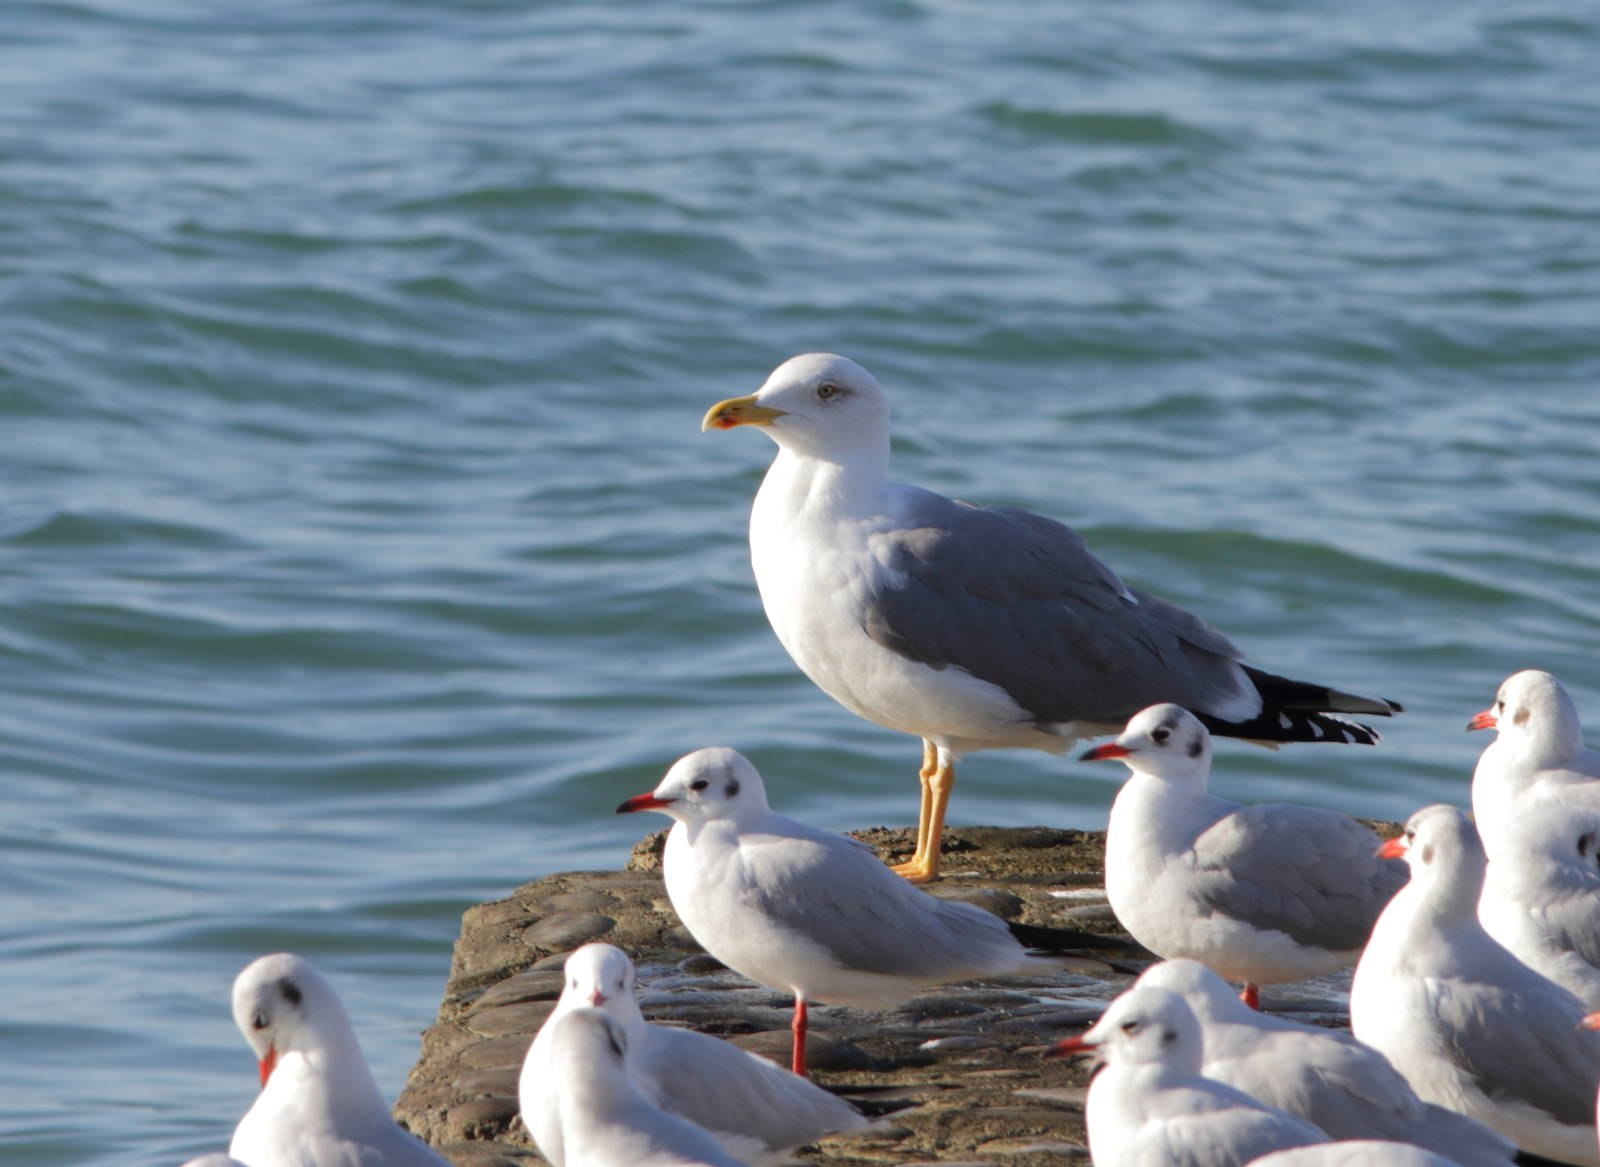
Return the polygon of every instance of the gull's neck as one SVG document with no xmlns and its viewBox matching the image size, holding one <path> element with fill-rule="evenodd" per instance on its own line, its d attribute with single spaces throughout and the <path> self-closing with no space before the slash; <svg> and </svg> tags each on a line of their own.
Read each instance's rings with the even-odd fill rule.
<svg viewBox="0 0 1600 1167">
<path fill-rule="evenodd" d="M 854 448 L 837 457 L 822 457 L 781 447 L 758 492 L 755 514 L 775 508 L 787 519 L 824 523 L 881 514 L 888 485 L 888 449 Z"/>
<path fill-rule="evenodd" d="M 290 1051 L 282 1057 L 263 1091 L 262 1100 L 271 1105 L 299 1110 L 319 1102 L 324 1105 L 331 1124 L 340 1131 L 359 1130 L 373 1124 L 384 1126 L 390 1122 L 389 1110 L 352 1033 L 346 1038 L 336 1036 L 311 1049 Z"/>
</svg>

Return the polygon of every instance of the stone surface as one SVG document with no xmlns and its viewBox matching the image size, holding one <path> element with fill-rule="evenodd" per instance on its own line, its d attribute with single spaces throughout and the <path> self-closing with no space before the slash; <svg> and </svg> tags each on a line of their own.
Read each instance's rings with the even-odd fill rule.
<svg viewBox="0 0 1600 1167">
<path fill-rule="evenodd" d="M 863 1137 L 829 1139 L 796 1155 L 799 1162 L 848 1167 L 984 1164 L 993 1167 L 1057 1167 L 1089 1164 L 1082 1112 L 1088 1071 L 1080 1064 L 1042 1057 L 1058 1037 L 1082 1030 L 1150 958 L 1123 935 L 1103 902 L 1102 834 L 1032 828 L 961 828 L 945 833 L 946 879 L 932 889 L 1034 927 L 1082 929 L 1121 939 L 1122 947 L 1081 952 L 1036 975 L 968 983 L 919 993 L 891 1011 L 814 1007 L 809 1051 L 816 1080 L 875 1115 L 892 1115 Z M 663 831 L 637 845 L 625 872 L 555 874 L 517 889 L 510 897 L 467 910 L 437 1022 L 423 1036 L 422 1055 L 397 1103 L 396 1116 L 460 1167 L 520 1167 L 541 1162 L 515 1114 L 514 1082 L 523 1054 L 560 992 L 560 967 L 570 949 L 596 936 L 629 952 L 638 964 L 641 1007 L 652 1021 L 693 1026 L 785 1063 L 789 1052 L 789 998 L 744 980 L 698 949 L 673 914 L 659 878 Z M 1267 1003 L 1307 1020 L 1338 1022 L 1345 1013 L 1338 980 L 1275 988 Z M 909 857 L 912 832 L 877 829 L 857 833 L 889 861 Z"/>
</svg>

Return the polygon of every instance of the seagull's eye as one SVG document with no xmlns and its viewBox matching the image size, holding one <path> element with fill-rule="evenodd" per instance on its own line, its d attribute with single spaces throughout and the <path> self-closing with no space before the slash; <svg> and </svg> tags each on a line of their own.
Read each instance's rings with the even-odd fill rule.
<svg viewBox="0 0 1600 1167">
<path fill-rule="evenodd" d="M 1170 739 L 1171 731 L 1164 727 L 1160 727 L 1153 731 L 1151 735 L 1153 741 L 1159 744 L 1164 744 Z"/>
<path fill-rule="evenodd" d="M 706 790 L 709 785 L 709 780 L 701 778 L 694 781 L 689 784 L 689 789 L 696 792 Z"/>
<path fill-rule="evenodd" d="M 1124 1021 L 1120 1027 L 1123 1033 L 1131 1034 L 1136 1033 L 1140 1026 L 1140 1022 L 1136 1019 Z"/>
<path fill-rule="evenodd" d="M 825 382 L 817 387 L 817 396 L 822 400 L 826 401 L 831 400 L 841 395 L 842 391 L 839 386 L 832 383 Z"/>
<path fill-rule="evenodd" d="M 257 1010 L 253 1015 L 251 1021 L 252 1029 L 258 1031 L 266 1029 L 269 1024 L 269 1020 L 264 1011 Z"/>
</svg>

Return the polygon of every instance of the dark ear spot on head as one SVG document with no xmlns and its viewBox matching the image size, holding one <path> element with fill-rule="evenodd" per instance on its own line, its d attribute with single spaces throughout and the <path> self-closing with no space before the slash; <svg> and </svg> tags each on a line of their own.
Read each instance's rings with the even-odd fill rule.
<svg viewBox="0 0 1600 1167">
<path fill-rule="evenodd" d="M 740 787 L 740 782 L 736 779 L 730 779 L 725 787 L 725 792 L 726 796 L 731 798 L 739 793 Z"/>
<path fill-rule="evenodd" d="M 1201 739 L 1198 735 L 1191 739 L 1187 749 L 1187 753 L 1190 758 L 1197 758 L 1202 754 L 1204 746 Z"/>
<path fill-rule="evenodd" d="M 1580 836 L 1577 842 L 1577 849 L 1581 858 L 1589 859 L 1596 840 L 1595 832 L 1591 831 Z"/>
<path fill-rule="evenodd" d="M 1178 1039 L 1178 1035 L 1176 1031 L 1171 1029 L 1163 1029 L 1162 1034 L 1162 1045 L 1171 1045 Z"/>
<path fill-rule="evenodd" d="M 302 994 L 298 987 L 288 977 L 279 979 L 277 986 L 280 993 L 291 1005 L 296 1006 L 300 1005 L 302 1001 Z"/>
<path fill-rule="evenodd" d="M 1421 857 L 1424 864 L 1431 863 L 1433 857 L 1434 849 L 1432 843 L 1424 845 L 1421 852 Z"/>
<path fill-rule="evenodd" d="M 1519 727 L 1525 725 L 1529 720 L 1532 712 L 1528 706 L 1523 706 L 1518 708 L 1513 717 L 1513 723 Z"/>
</svg>

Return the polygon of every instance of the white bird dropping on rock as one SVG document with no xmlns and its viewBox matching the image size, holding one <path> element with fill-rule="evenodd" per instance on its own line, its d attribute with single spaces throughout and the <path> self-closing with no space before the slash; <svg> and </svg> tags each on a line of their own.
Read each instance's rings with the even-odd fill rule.
<svg viewBox="0 0 1600 1167">
<path fill-rule="evenodd" d="M 1084 760 L 1123 759 L 1132 772 L 1113 802 L 1106 835 L 1106 891 L 1115 916 L 1140 943 L 1162 957 L 1196 959 L 1223 977 L 1245 983 L 1245 1000 L 1256 1005 L 1258 985 L 1300 980 L 1354 965 L 1381 909 L 1406 878 L 1403 865 L 1376 858 L 1377 836 L 1351 818 L 1328 810 L 1284 803 L 1243 805 L 1206 792 L 1211 762 L 1211 736 L 1198 719 L 1177 705 L 1162 704 L 1138 712 L 1116 740 L 1083 753 Z"/>
<path fill-rule="evenodd" d="M 895 876 L 859 841 L 809 826 L 770 810 L 760 773 L 741 753 L 721 747 L 698 750 L 676 761 L 653 792 L 624 801 L 617 813 L 657 810 L 677 820 L 668 837 L 663 861 L 665 886 L 677 915 L 698 943 L 724 964 L 760 984 L 795 994 L 793 1069 L 804 1074 L 807 1007 L 810 1002 L 883 1009 L 929 985 L 1022 971 L 1031 959 L 1000 918 L 972 905 L 936 899 Z"/>
<path fill-rule="evenodd" d="M 1497 736 L 1482 753 L 1472 779 L 1472 809 L 1489 860 L 1498 859 L 1507 823 L 1528 806 L 1545 803 L 1600 809 L 1600 751 L 1584 748 L 1580 717 L 1573 701 L 1557 677 L 1539 670 L 1524 670 L 1507 677 L 1498 688 L 1495 704 L 1471 717 L 1467 730 L 1497 728 Z"/>
<path fill-rule="evenodd" d="M 1239 1167 L 1273 1151 L 1328 1141 L 1325 1133 L 1304 1119 L 1263 1104 L 1240 1091 L 1202 1076 L 1202 1041 L 1200 1025 L 1181 996 L 1155 986 L 1136 986 L 1116 999 L 1089 1032 L 1059 1042 L 1051 1052 L 1060 1056 L 1092 1051 L 1104 1058 L 1104 1068 L 1093 1075 L 1087 1092 L 1086 1119 L 1091 1156 L 1096 1167 Z"/>
<path fill-rule="evenodd" d="M 754 1165 L 785 1162 L 788 1151 L 831 1133 L 865 1130 L 870 1121 L 845 1101 L 804 1079 L 732 1044 L 693 1030 L 649 1024 L 640 1012 L 635 992 L 635 967 L 626 953 L 610 944 L 592 943 L 573 951 L 566 961 L 563 994 L 527 1053 L 519 1081 L 519 1100 L 524 1123 L 541 1151 L 555 1167 L 564 1167 L 557 1099 L 560 1084 L 551 1055 L 556 1022 L 575 1008 L 601 1008 L 623 1027 L 636 1082 L 654 1105 L 706 1129 L 731 1156 Z"/>
<path fill-rule="evenodd" d="M 1153 965 L 1140 976 L 1137 985 L 1153 985 L 1180 994 L 1191 1008 L 1202 1029 L 1203 1075 L 1240 1090 L 1263 1103 L 1303 1117 L 1337 1140 L 1375 1140 L 1416 1144 L 1464 1167 L 1511 1167 L 1515 1146 L 1480 1122 L 1422 1101 L 1382 1054 L 1343 1032 L 1300 1023 L 1252 1010 L 1238 1000 L 1226 982 L 1197 961 L 1179 959 Z"/>
<path fill-rule="evenodd" d="M 558 1082 L 558 1107 L 565 1161 L 575 1167 L 742 1167 L 705 1130 L 655 1107 L 638 1087 L 628 1064 L 628 1039 L 621 1024 L 598 1008 L 582 1007 L 567 1012 L 555 1026 L 551 1046 L 552 1067 Z"/>
<path fill-rule="evenodd" d="M 235 980 L 232 1001 L 234 1019 L 259 1061 L 262 1092 L 235 1130 L 228 1153 L 251 1167 L 345 1167 L 358 1162 L 363 1167 L 448 1167 L 447 1161 L 397 1125 L 372 1076 L 340 1000 L 330 985 L 304 960 L 287 952 L 261 957 L 246 967 Z"/>
<path fill-rule="evenodd" d="M 1385 909 L 1356 971 L 1350 993 L 1351 1028 L 1357 1038 L 1383 1053 L 1423 1099 L 1479 1119 L 1531 1153 L 1571 1164 L 1599 1166 L 1594 1105 L 1600 1080 L 1600 1036 L 1580 1029 L 1584 1011 L 1577 998 L 1524 965 L 1486 933 L 1477 919 L 1477 904 L 1484 878 L 1485 856 L 1473 824 L 1456 808 L 1435 804 L 1408 819 L 1404 835 L 1383 844 L 1385 853 L 1403 855 L 1411 866 L 1411 880 Z"/>
<path fill-rule="evenodd" d="M 1175 700 L 1198 713 L 1216 733 L 1261 740 L 1373 743 L 1378 734 L 1335 714 L 1391 715 L 1400 705 L 1291 680 L 1249 667 L 1227 638 L 1187 612 L 1124 584 L 1067 526 L 1018 508 L 976 507 L 889 480 L 890 427 L 887 397 L 870 373 L 845 357 L 813 352 L 783 362 L 755 395 L 720 401 L 704 415 L 702 430 L 756 425 L 780 447 L 754 501 L 749 528 L 753 568 L 765 611 L 776 634 L 799 668 L 827 694 L 866 720 L 923 739 L 922 792 L 916 852 L 897 871 L 919 883 L 938 875 L 941 836 L 958 756 L 979 749 L 1022 747 L 1061 753 L 1076 739 L 1116 730 L 1133 712 L 1155 701 Z"/>
</svg>

